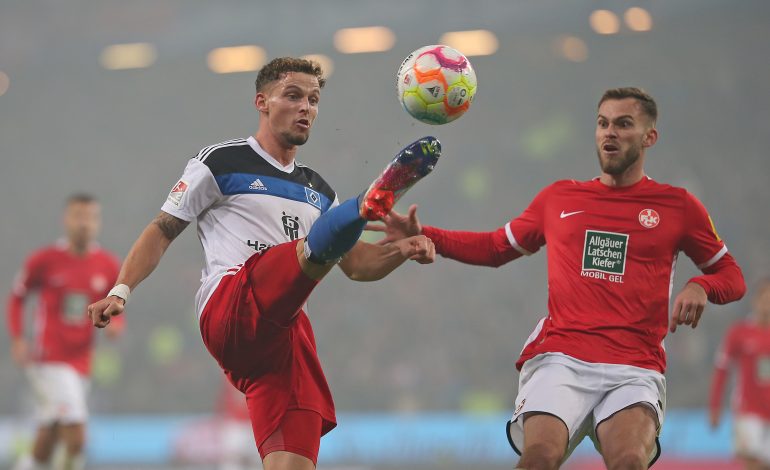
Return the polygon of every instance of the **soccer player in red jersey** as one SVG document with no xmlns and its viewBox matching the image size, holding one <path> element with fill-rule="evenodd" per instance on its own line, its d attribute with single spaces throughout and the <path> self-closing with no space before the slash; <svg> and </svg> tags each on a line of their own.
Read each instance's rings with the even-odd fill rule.
<svg viewBox="0 0 770 470">
<path fill-rule="evenodd" d="M 15 470 L 30 470 L 47 466 L 57 442 L 63 442 L 65 449 L 65 468 L 76 470 L 84 467 L 83 451 L 87 418 L 86 398 L 91 361 L 94 330 L 86 310 L 88 304 L 104 297 L 117 278 L 119 263 L 116 257 L 96 245 L 95 241 L 100 228 L 100 205 L 91 195 L 75 194 L 68 199 L 64 210 L 63 221 L 66 237 L 54 244 L 36 251 L 27 258 L 14 286 L 8 302 L 7 319 L 11 340 L 12 355 L 17 364 L 24 367 L 34 391 L 36 416 L 38 426 L 31 455 L 25 455 L 16 463 Z M 25 300 L 30 293 L 37 293 L 39 297 L 35 319 L 35 329 L 33 342 L 30 346 L 25 338 L 23 317 Z M 122 328 L 122 320 L 106 331 L 111 336 L 117 335 Z"/>
<path fill-rule="evenodd" d="M 385 218 L 385 241 L 420 233 L 432 238 L 438 254 L 465 263 L 497 267 L 523 255 L 531 255 L 547 244 L 548 286 L 548 315 L 538 323 L 523 349 L 517 365 L 521 372 L 515 412 L 508 425 L 508 440 L 521 457 L 518 468 L 530 470 L 557 469 L 586 435 L 591 437 L 609 469 L 647 469 L 659 455 L 657 437 L 663 421 L 665 405 L 665 366 L 664 337 L 682 324 L 697 326 L 707 301 L 721 304 L 739 299 L 746 291 L 741 271 L 718 235 L 704 206 L 686 190 L 651 180 L 644 172 L 645 152 L 657 142 L 657 105 L 648 94 L 634 87 L 607 90 L 599 101 L 595 140 L 601 175 L 590 181 L 561 180 L 543 189 L 523 213 L 494 232 L 461 232 L 420 225 L 414 205 L 406 216 L 393 212 Z M 675 262 L 681 250 L 705 273 L 690 280 L 674 300 L 672 312 L 668 312 Z"/>
<path fill-rule="evenodd" d="M 738 378 L 733 402 L 734 412 L 734 432 L 736 454 L 744 461 L 746 470 L 770 470 L 770 278 L 760 283 L 753 297 L 751 317 L 736 323 L 729 330 L 717 355 L 710 397 L 710 424 L 715 429 L 720 423 L 722 397 L 725 385 L 731 368 L 738 368 Z"/>
<path fill-rule="evenodd" d="M 305 303 L 315 286 L 336 264 L 354 281 L 380 280 L 407 260 L 431 263 L 436 253 L 431 241 L 423 235 L 405 237 L 385 246 L 358 241 L 367 221 L 387 213 L 403 191 L 432 170 L 440 154 L 440 143 L 434 138 L 422 138 L 402 150 L 374 183 L 361 196 L 339 203 L 336 194 L 319 174 L 295 159 L 298 148 L 306 142 L 318 113 L 321 90 L 325 81 L 320 67 L 312 61 L 279 57 L 262 68 L 257 76 L 255 105 L 260 117 L 256 135 L 209 146 L 189 161 L 180 180 L 174 186 L 157 217 L 144 230 L 125 259 L 116 285 L 106 298 L 88 307 L 95 325 L 101 328 L 122 311 L 130 291 L 152 272 L 167 248 L 191 221 L 195 219 L 206 262 L 196 303 L 203 341 L 232 384 L 245 395 L 255 440 L 266 470 L 302 470 L 315 468 L 321 436 L 336 426 L 333 400 L 319 361 Z"/>
<path fill-rule="evenodd" d="M 224 380 L 220 392 L 216 412 L 219 442 L 218 459 L 218 470 L 243 470 L 257 466 L 259 459 L 259 455 L 254 446 L 254 441 L 250 421 L 249 411 L 243 398 L 243 394 L 228 381 Z"/>
</svg>

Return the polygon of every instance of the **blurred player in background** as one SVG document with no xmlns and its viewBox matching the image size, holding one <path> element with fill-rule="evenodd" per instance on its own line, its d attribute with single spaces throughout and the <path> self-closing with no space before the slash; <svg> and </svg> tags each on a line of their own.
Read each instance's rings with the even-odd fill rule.
<svg viewBox="0 0 770 470">
<path fill-rule="evenodd" d="M 560 180 L 541 191 L 521 215 L 494 232 L 461 232 L 420 225 L 414 205 L 406 216 L 393 212 L 385 219 L 385 241 L 421 233 L 432 239 L 439 254 L 465 263 L 496 267 L 548 245 L 548 313 L 528 339 L 517 365 L 521 372 L 515 411 L 508 427 L 508 440 L 521 457 L 519 468 L 529 470 L 557 469 L 586 434 L 593 440 L 609 469 L 647 469 L 661 452 L 657 441 L 665 411 L 665 354 L 662 343 L 669 325 L 672 332 L 682 323 L 696 328 L 707 301 L 721 304 L 739 299 L 745 291 L 742 273 L 715 230 L 703 205 L 686 190 L 655 182 L 644 173 L 645 151 L 657 142 L 657 105 L 649 95 L 635 87 L 606 90 L 599 103 L 594 139 L 602 174 L 591 181 Z M 680 250 L 693 260 L 705 275 L 692 278 L 675 298 L 669 323 L 669 302 L 675 262 Z"/>
<path fill-rule="evenodd" d="M 358 241 L 367 221 L 383 217 L 405 190 L 432 170 L 440 153 L 440 144 L 434 138 L 424 138 L 404 148 L 365 193 L 339 204 L 335 193 L 319 174 L 294 159 L 299 147 L 306 142 L 317 115 L 324 80 L 320 66 L 305 59 L 279 58 L 264 66 L 257 76 L 255 105 L 260 117 L 256 135 L 209 146 L 189 161 L 181 179 L 175 185 L 154 221 L 145 228 L 123 263 L 117 284 L 106 298 L 88 307 L 95 325 L 104 328 L 112 317 L 121 313 L 130 291 L 152 272 L 171 242 L 195 219 L 207 266 L 195 301 L 203 340 L 232 383 L 245 394 L 257 446 L 266 469 L 315 469 L 320 437 L 336 425 L 333 401 L 316 352 L 314 335 L 303 306 L 315 286 L 337 264 L 353 281 L 379 280 L 410 258 L 421 263 L 432 263 L 435 253 L 432 242 L 423 235 L 405 237 L 385 246 Z"/>
<path fill-rule="evenodd" d="M 245 470 L 259 467 L 260 460 L 259 455 L 254 445 L 254 440 L 250 422 L 249 411 L 242 393 L 227 380 L 223 380 L 216 411 L 218 434 L 220 441 L 218 456 L 218 470 Z"/>
<path fill-rule="evenodd" d="M 16 363 L 25 369 L 32 387 L 38 426 L 32 452 L 21 457 L 14 470 L 48 469 L 55 446 L 61 442 L 65 447 L 63 469 L 74 470 L 84 468 L 83 453 L 88 413 L 86 403 L 94 335 L 94 331 L 86 309 L 88 304 L 104 297 L 116 280 L 120 264 L 116 257 L 99 247 L 95 241 L 100 229 L 100 205 L 91 195 L 75 194 L 67 200 L 63 217 L 65 237 L 54 244 L 34 252 L 27 258 L 14 286 L 8 302 L 7 318 L 11 341 L 11 352 Z M 38 293 L 38 299 L 33 340 L 30 345 L 25 338 L 23 321 L 25 300 L 30 293 Z M 122 329 L 122 319 L 107 330 L 108 336 L 116 336 Z"/>
<path fill-rule="evenodd" d="M 770 279 L 765 279 L 759 285 L 753 297 L 751 317 L 734 324 L 729 330 L 717 355 L 710 397 L 710 423 L 713 429 L 720 424 L 722 397 L 726 382 L 731 369 L 737 369 L 737 383 L 733 401 L 734 415 L 734 430 L 736 454 L 745 464 L 746 470 L 770 470 Z"/>
</svg>

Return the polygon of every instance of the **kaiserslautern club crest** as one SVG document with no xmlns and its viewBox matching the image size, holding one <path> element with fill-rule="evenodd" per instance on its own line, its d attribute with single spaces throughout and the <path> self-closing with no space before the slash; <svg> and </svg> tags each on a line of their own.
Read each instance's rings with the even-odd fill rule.
<svg viewBox="0 0 770 470">
<path fill-rule="evenodd" d="M 655 210 L 651 209 L 643 209 L 639 214 L 638 218 L 641 225 L 646 228 L 654 228 L 659 224 L 660 220 L 660 216 Z"/>
</svg>

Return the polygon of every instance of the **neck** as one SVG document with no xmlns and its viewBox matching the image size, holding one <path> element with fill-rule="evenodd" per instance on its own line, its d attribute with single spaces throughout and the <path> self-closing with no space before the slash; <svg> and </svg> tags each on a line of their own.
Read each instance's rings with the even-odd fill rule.
<svg viewBox="0 0 770 470">
<path fill-rule="evenodd" d="M 295 159 L 297 151 L 297 145 L 291 145 L 288 146 L 280 141 L 275 135 L 261 127 L 254 136 L 254 137 L 262 148 L 267 152 L 275 159 L 284 166 L 291 164 Z"/>
<path fill-rule="evenodd" d="M 602 172 L 599 178 L 600 182 L 609 187 L 618 188 L 630 186 L 639 182 L 646 176 L 643 167 L 644 154 L 640 156 L 636 162 L 635 162 L 622 173 L 620 174 L 610 174 L 603 171 Z"/>
<path fill-rule="evenodd" d="M 81 256 L 87 253 L 89 244 L 87 243 L 84 244 L 71 241 L 69 241 L 68 246 L 68 251 L 74 255 Z"/>
<path fill-rule="evenodd" d="M 637 183 L 645 176 L 643 172 L 638 174 L 630 175 L 625 173 L 620 175 L 614 175 L 608 174 L 603 172 L 600 176 L 600 182 L 607 186 L 614 187 L 625 187 L 630 186 Z"/>
</svg>

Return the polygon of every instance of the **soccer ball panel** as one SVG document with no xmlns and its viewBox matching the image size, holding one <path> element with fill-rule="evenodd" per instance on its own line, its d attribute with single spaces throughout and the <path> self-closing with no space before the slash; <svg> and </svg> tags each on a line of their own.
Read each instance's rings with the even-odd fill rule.
<svg viewBox="0 0 770 470">
<path fill-rule="evenodd" d="M 420 83 L 418 87 L 418 92 L 425 103 L 433 104 L 443 102 L 446 94 L 445 84 L 438 80 L 434 79 L 429 81 Z"/>
</svg>

